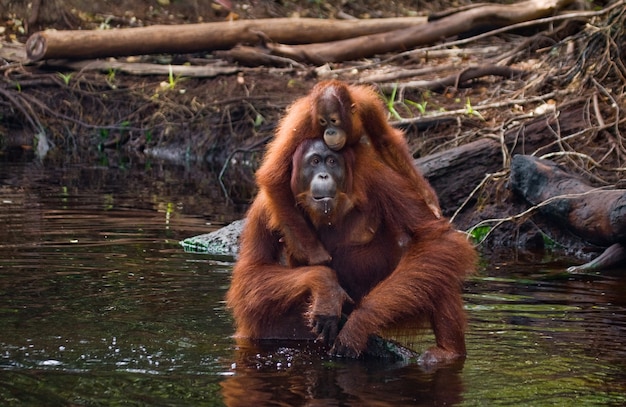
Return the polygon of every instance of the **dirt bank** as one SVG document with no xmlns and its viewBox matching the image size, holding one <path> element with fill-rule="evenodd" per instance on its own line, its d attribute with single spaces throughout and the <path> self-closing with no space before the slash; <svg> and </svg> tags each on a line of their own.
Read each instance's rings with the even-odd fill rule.
<svg viewBox="0 0 626 407">
<path fill-rule="evenodd" d="M 416 159 L 484 138 L 502 142 L 501 160 L 468 197 L 454 221 L 464 230 L 488 218 L 508 218 L 528 208 L 506 188 L 511 153 L 526 144 L 525 124 L 545 118 L 546 141 L 540 148 L 522 153 L 548 156 L 598 186 L 620 186 L 626 160 L 625 65 L 624 7 L 608 10 L 615 1 L 573 6 L 567 11 L 578 15 L 489 35 L 471 32 L 425 48 L 363 60 L 317 66 L 246 67 L 225 59 L 217 53 L 156 55 L 116 58 L 120 62 L 236 68 L 227 73 L 201 78 L 172 75 L 132 75 L 121 69 L 98 70 L 78 69 L 61 60 L 24 64 L 18 59 L 28 35 L 41 28 L 91 29 L 215 21 L 231 18 L 314 17 L 387 17 L 420 15 L 452 9 L 450 2 L 357 2 L 263 1 L 254 2 L 126 1 L 114 6 L 98 2 L 73 1 L 29 2 L 1 0 L 0 91 L 0 146 L 5 157 L 17 154 L 39 154 L 49 159 L 84 161 L 110 151 L 205 163 L 211 170 L 223 172 L 226 192 L 237 202 L 251 198 L 252 173 L 283 109 L 320 79 L 334 77 L 348 81 L 379 85 L 393 121 L 405 130 Z M 528 217 L 504 222 L 485 244 L 521 245 L 540 249 L 551 239 L 581 253 L 585 244 L 574 245 L 545 219 Z M 504 66 L 521 73 L 506 78 L 492 74 L 431 89 L 423 84 L 447 77 L 459 77 L 469 66 Z M 562 132 L 557 117 L 569 111 L 568 132 Z M 503 140 L 518 129 L 519 136 L 512 147 Z M 447 208 L 449 215 L 458 208 Z"/>
</svg>

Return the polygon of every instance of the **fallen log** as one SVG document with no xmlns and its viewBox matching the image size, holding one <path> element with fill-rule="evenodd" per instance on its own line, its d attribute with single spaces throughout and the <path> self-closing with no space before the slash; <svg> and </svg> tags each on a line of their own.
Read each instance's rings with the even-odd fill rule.
<svg viewBox="0 0 626 407">
<path fill-rule="evenodd" d="M 0 39 L 0 59 L 2 59 L 11 62 L 17 62 L 21 63 L 26 62 L 26 53 L 23 45 L 2 41 Z"/>
<path fill-rule="evenodd" d="M 184 239 L 180 243 L 186 252 L 209 254 L 215 256 L 224 256 L 236 259 L 239 251 L 239 237 L 245 224 L 245 219 L 240 219 L 212 232 Z"/>
<path fill-rule="evenodd" d="M 415 160 L 417 166 L 435 190 L 438 196 L 442 210 L 446 216 L 450 216 L 464 201 L 481 181 L 487 173 L 494 173 L 503 167 L 502 151 L 499 143 L 491 139 L 481 139 L 449 150 L 423 157 Z"/>
<path fill-rule="evenodd" d="M 552 145 L 554 134 L 554 128 L 559 128 L 563 134 L 573 133 L 581 130 L 585 123 L 580 120 L 584 104 L 574 104 L 564 107 L 558 114 L 538 117 L 527 123 L 510 129 L 504 135 L 504 146 L 499 142 L 491 138 L 484 138 L 454 148 L 417 159 L 415 163 L 436 191 L 444 214 L 448 217 L 457 210 L 483 180 L 486 174 L 498 172 L 504 168 L 503 148 L 507 149 L 507 154 L 519 153 L 524 154 L 540 150 L 547 152 L 557 149 Z M 185 239 L 181 244 L 189 251 L 195 251 L 217 255 L 236 256 L 238 247 L 237 240 L 243 223 L 233 223 L 232 225 L 211 233 Z"/>
<path fill-rule="evenodd" d="M 113 56 L 122 56 L 167 53 L 187 53 L 228 49 L 238 44 L 258 44 L 261 38 L 284 43 L 295 44 L 332 41 L 394 30 L 427 23 L 425 17 L 398 18 L 359 20 L 327 20 L 307 18 L 290 18 L 246 20 L 180 25 L 157 25 L 145 27 L 104 30 L 48 30 L 35 33 L 27 39 L 26 48 L 27 56 L 31 62 L 46 59 L 86 59 Z"/>
<path fill-rule="evenodd" d="M 456 209 L 482 179 L 485 173 L 498 170 L 502 166 L 500 143 L 490 139 L 483 139 L 472 143 L 418 159 L 415 163 L 437 192 L 444 213 L 451 213 L 450 207 Z M 204 253 L 220 256 L 230 256 L 236 259 L 238 252 L 238 239 L 244 224 L 244 220 L 238 220 L 216 231 L 184 239 L 181 243 L 185 251 Z"/>
<path fill-rule="evenodd" d="M 563 108 L 556 114 L 545 116 L 540 116 L 519 126 L 514 127 L 506 131 L 503 137 L 504 145 L 494 139 L 486 138 L 471 142 L 464 145 L 417 159 L 415 163 L 436 191 L 444 214 L 448 217 L 459 208 L 471 193 L 483 180 L 486 174 L 495 173 L 502 170 L 506 166 L 504 158 L 503 148 L 508 155 L 519 154 L 529 154 L 538 151 L 545 153 L 558 149 L 554 142 L 554 128 L 559 128 L 562 134 L 570 134 L 581 130 L 586 125 L 581 121 L 583 105 L 574 104 Z"/>
<path fill-rule="evenodd" d="M 483 178 L 485 173 L 499 170 L 502 165 L 502 154 L 499 142 L 489 139 L 484 139 L 419 159 L 415 163 L 437 192 L 442 207 L 445 213 L 451 213 L 450 206 L 455 210 Z M 246 220 L 238 220 L 213 232 L 188 238 L 180 242 L 185 251 L 203 253 L 218 256 L 227 256 L 236 258 L 238 253 L 238 239 Z"/>
<path fill-rule="evenodd" d="M 539 206 L 541 213 L 551 219 L 556 220 L 567 228 L 573 233 L 591 243 L 608 248 L 600 257 L 584 265 L 570 268 L 570 271 L 586 271 L 606 268 L 626 260 L 626 189 L 608 190 L 594 188 L 581 179 L 562 170 L 553 162 L 530 156 L 518 155 L 513 158 L 511 165 L 510 185 L 513 190 L 525 198 L 530 204 Z"/>
<path fill-rule="evenodd" d="M 575 0 L 528 0 L 515 4 L 506 5 L 494 4 L 489 4 L 467 9 L 421 25 L 400 29 L 393 31 L 324 43 L 300 45 L 267 44 L 274 54 L 301 61 L 317 64 L 355 60 L 385 53 L 409 50 L 422 45 L 431 44 L 443 39 L 481 28 L 490 27 L 501 27 L 544 17 L 549 15 L 573 2 Z"/>
</svg>

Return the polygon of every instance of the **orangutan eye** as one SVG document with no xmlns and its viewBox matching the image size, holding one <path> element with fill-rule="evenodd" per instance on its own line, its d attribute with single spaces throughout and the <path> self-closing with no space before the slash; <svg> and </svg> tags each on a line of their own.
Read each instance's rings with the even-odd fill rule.
<svg viewBox="0 0 626 407">
<path fill-rule="evenodd" d="M 311 165 L 315 166 L 319 164 L 320 164 L 321 161 L 319 157 L 317 156 L 313 157 L 312 157 L 310 161 Z"/>
<path fill-rule="evenodd" d="M 331 157 L 330 156 L 327 160 L 327 164 L 330 166 L 334 166 L 333 167 L 337 164 L 337 160 L 335 158 Z"/>
<path fill-rule="evenodd" d="M 327 124 L 327 120 L 322 117 L 320 117 L 319 121 L 320 125 L 325 127 Z"/>
</svg>

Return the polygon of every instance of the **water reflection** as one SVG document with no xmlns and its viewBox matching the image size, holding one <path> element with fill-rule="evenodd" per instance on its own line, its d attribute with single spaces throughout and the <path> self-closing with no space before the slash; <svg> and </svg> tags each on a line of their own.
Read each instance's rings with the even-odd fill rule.
<svg viewBox="0 0 626 407">
<path fill-rule="evenodd" d="M 375 361 L 359 361 L 329 358 L 323 349 L 316 348 L 313 344 L 273 343 L 256 343 L 240 344 L 233 367 L 234 375 L 221 382 L 224 401 L 227 406 L 306 405 L 409 406 L 455 405 L 462 400 L 463 385 L 461 376 L 462 362 L 437 369 L 430 373 L 425 372 L 416 365 Z"/>
<path fill-rule="evenodd" d="M 3 405 L 282 405 L 570 405 L 623 405 L 626 401 L 626 270 L 572 275 L 564 271 L 571 263 L 513 253 L 488 255 L 479 274 L 467 284 L 465 298 L 470 320 L 467 342 L 469 355 L 465 363 L 424 372 L 419 366 L 331 359 L 314 346 L 294 343 L 236 344 L 232 339 L 233 325 L 223 301 L 230 279 L 231 262 L 182 251 L 179 240 L 206 232 L 242 215 L 239 207 L 232 209 L 209 172 L 153 164 L 106 168 L 84 166 L 50 167 L 34 163 L 0 163 L 0 399 Z M 429 335 L 403 338 L 418 350 L 433 342 Z"/>
<path fill-rule="evenodd" d="M 567 264 L 547 261 L 543 264 L 524 264 L 522 258 L 513 264 L 495 259 L 471 285 L 466 296 L 467 306 L 472 317 L 469 337 L 472 367 L 467 375 L 468 386 L 474 388 L 474 396 L 490 405 L 568 405 L 575 400 L 576 405 L 622 405 L 626 400 L 626 352 L 623 347 L 623 338 L 626 333 L 626 296 L 624 270 L 615 270 L 601 274 L 574 275 L 566 273 Z M 491 373 L 479 378 L 476 373 L 480 371 Z M 493 394 L 492 388 L 502 389 Z"/>
</svg>

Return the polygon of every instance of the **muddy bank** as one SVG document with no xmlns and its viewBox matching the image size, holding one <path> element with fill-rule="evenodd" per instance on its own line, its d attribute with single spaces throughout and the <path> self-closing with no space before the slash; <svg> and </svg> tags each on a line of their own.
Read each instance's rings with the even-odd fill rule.
<svg viewBox="0 0 626 407">
<path fill-rule="evenodd" d="M 444 210 L 461 230 L 469 230 L 488 219 L 506 219 L 481 244 L 486 249 L 503 246 L 566 251 L 588 259 L 600 251 L 538 216 L 516 218 L 529 204 L 508 189 L 510 163 L 513 153 L 548 157 L 595 186 L 620 187 L 626 158 L 624 87 L 624 12 L 618 8 L 593 15 L 579 14 L 574 18 L 557 20 L 550 26 L 541 25 L 489 35 L 467 33 L 431 46 L 395 55 L 382 55 L 371 59 L 313 66 L 245 67 L 211 53 L 152 55 L 118 59 L 114 62 L 215 68 L 217 75 L 198 78 L 181 75 L 138 75 L 121 68 L 92 70 L 62 61 L 22 63 L 23 45 L 30 31 L 47 27 L 87 29 L 173 23 L 223 20 L 233 11 L 243 18 L 305 16 L 330 17 L 342 12 L 362 17 L 377 7 L 354 1 L 349 5 L 260 2 L 250 6 L 236 5 L 229 11 L 224 5 L 190 8 L 187 1 L 158 6 L 137 1 L 106 9 L 77 2 L 44 2 L 34 18 L 31 10 L 17 8 L 14 1 L 3 16 L 0 76 L 0 153 L 6 160 L 21 155 L 62 162 L 97 162 L 104 155 L 131 155 L 199 165 L 200 171 L 218 172 L 224 195 L 234 202 L 246 203 L 254 196 L 254 172 L 277 122 L 287 105 L 306 92 L 319 80 L 333 77 L 352 82 L 371 83 L 378 87 L 393 123 L 405 130 L 413 156 L 427 161 L 459 147 L 479 142 L 489 145 L 490 154 L 462 155 L 464 167 L 447 166 L 446 176 L 428 175 L 445 202 Z M 521 74 L 508 77 L 488 75 L 435 88 L 425 87 L 444 78 L 459 77 L 473 66 L 505 66 Z M 384 7 L 369 17 L 409 16 L 418 13 L 411 2 L 399 2 L 394 10 Z M 429 3 L 429 12 L 450 9 L 448 4 Z M 597 3 L 600 9 L 617 3 Z M 457 193 L 452 199 L 445 186 Z M 589 12 L 570 8 L 569 12 Z"/>
</svg>

